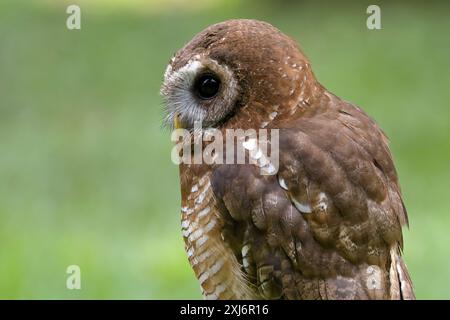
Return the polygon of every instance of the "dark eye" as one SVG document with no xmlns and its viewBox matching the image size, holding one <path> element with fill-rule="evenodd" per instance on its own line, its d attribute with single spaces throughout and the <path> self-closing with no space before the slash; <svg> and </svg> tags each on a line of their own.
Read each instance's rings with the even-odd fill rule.
<svg viewBox="0 0 450 320">
<path fill-rule="evenodd" d="M 199 98 L 204 99 L 210 99 L 214 97 L 219 92 L 220 86 L 220 79 L 216 76 L 212 74 L 205 74 L 198 77 L 195 82 L 194 87 L 195 92 Z"/>
</svg>

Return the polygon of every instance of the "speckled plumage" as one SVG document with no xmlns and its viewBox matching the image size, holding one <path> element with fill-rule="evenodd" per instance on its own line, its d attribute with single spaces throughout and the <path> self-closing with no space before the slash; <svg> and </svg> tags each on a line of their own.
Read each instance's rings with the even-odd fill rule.
<svg viewBox="0 0 450 320">
<path fill-rule="evenodd" d="M 257 167 L 251 164 L 240 165 L 220 164 L 180 164 L 180 175 L 182 202 L 182 228 L 189 260 L 201 285 L 205 298 L 226 299 L 414 299 L 411 281 L 401 255 L 402 243 L 402 226 L 408 222 L 395 169 L 385 136 L 376 124 L 360 109 L 330 93 L 317 82 L 308 61 L 294 41 L 267 23 L 253 20 L 231 20 L 211 26 L 197 35 L 176 54 L 167 70 L 162 91 L 166 99 L 169 122 L 176 112 L 185 127 L 191 128 L 194 120 L 203 120 L 209 125 L 223 131 L 228 128 L 279 129 L 280 145 L 279 171 L 274 175 L 261 175 Z M 190 100 L 189 85 L 177 71 L 186 66 L 199 66 L 211 70 L 224 79 L 220 95 L 209 101 Z"/>
</svg>

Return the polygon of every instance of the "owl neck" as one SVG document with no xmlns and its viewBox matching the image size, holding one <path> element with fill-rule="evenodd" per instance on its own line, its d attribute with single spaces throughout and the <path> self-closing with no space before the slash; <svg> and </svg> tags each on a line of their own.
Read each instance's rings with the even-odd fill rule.
<svg viewBox="0 0 450 320">
<path fill-rule="evenodd" d="M 298 80 L 295 84 L 283 91 L 283 95 L 278 95 L 271 98 L 252 98 L 244 105 L 238 108 L 234 116 L 229 119 L 222 127 L 224 129 L 244 129 L 279 128 L 283 128 L 284 120 L 300 117 L 306 112 L 319 106 L 327 92 L 326 90 L 315 78 L 312 71 L 302 73 L 302 80 Z"/>
</svg>

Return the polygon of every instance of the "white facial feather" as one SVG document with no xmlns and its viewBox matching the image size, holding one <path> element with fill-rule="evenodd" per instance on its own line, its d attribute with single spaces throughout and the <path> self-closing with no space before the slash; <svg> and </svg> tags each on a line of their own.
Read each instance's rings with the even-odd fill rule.
<svg viewBox="0 0 450 320">
<path fill-rule="evenodd" d="M 168 113 L 166 119 L 166 123 L 170 125 L 172 124 L 175 116 L 177 114 L 185 120 L 187 119 L 193 121 L 202 121 L 206 112 L 206 111 L 199 106 L 192 93 L 192 87 L 195 80 L 198 75 L 204 68 L 201 62 L 197 60 L 191 60 L 184 66 L 177 71 L 173 71 L 171 65 L 168 66 L 166 71 L 164 83 L 160 93 L 165 97 L 166 102 L 166 106 Z"/>
<path fill-rule="evenodd" d="M 165 99 L 167 115 L 165 121 L 167 125 L 171 126 L 173 122 L 175 115 L 178 115 L 183 123 L 189 127 L 193 127 L 194 121 L 202 122 L 205 126 L 210 126 L 221 120 L 233 108 L 235 100 L 238 94 L 238 88 L 237 83 L 231 71 L 227 66 L 220 65 L 217 61 L 197 55 L 191 59 L 182 67 L 175 71 L 170 63 L 167 68 L 164 76 L 165 80 L 160 92 Z M 201 99 L 195 96 L 193 89 L 194 83 L 200 74 L 210 72 L 221 78 L 221 89 L 217 96 L 206 102 L 202 103 Z"/>
</svg>

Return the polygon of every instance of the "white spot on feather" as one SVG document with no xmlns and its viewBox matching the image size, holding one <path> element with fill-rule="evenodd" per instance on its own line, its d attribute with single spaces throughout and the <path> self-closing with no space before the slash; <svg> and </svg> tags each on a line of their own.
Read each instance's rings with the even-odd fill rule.
<svg viewBox="0 0 450 320">
<path fill-rule="evenodd" d="M 278 180 L 280 185 L 284 190 L 288 190 L 288 188 L 285 179 L 280 176 L 278 176 Z"/>
<path fill-rule="evenodd" d="M 381 271 L 379 267 L 374 265 L 372 265 L 367 267 L 366 271 L 369 276 L 368 277 L 366 282 L 367 288 L 373 290 L 377 290 L 381 289 Z"/>
<path fill-rule="evenodd" d="M 269 116 L 270 120 L 274 120 L 275 118 L 278 114 L 277 112 L 273 112 L 269 114 Z"/>
<path fill-rule="evenodd" d="M 248 150 L 255 150 L 257 148 L 257 144 L 256 139 L 248 139 L 247 141 L 243 142 L 243 147 Z"/>
<path fill-rule="evenodd" d="M 318 202 L 317 207 L 319 210 L 326 211 L 328 206 L 327 203 L 327 197 L 325 193 L 321 192 L 319 195 L 319 204 Z"/>
<path fill-rule="evenodd" d="M 249 245 L 245 245 L 243 246 L 241 252 L 242 250 L 242 255 L 243 257 L 247 256 L 248 250 L 249 252 L 250 247 Z"/>
<path fill-rule="evenodd" d="M 182 207 L 181 210 L 182 212 L 187 214 L 188 215 L 192 214 L 194 211 L 192 208 L 186 207 Z"/>
<path fill-rule="evenodd" d="M 183 220 L 182 223 L 181 228 L 182 226 L 182 230 L 183 229 L 189 228 L 188 227 L 190 223 L 189 220 Z"/>
<path fill-rule="evenodd" d="M 263 155 L 262 151 L 258 148 L 257 150 L 251 153 L 251 157 L 256 160 L 258 160 Z"/>
<path fill-rule="evenodd" d="M 210 186 L 209 183 L 204 189 L 198 196 L 195 200 L 195 204 L 198 205 L 200 205 L 204 200 L 206 196 L 206 194 Z"/>
<path fill-rule="evenodd" d="M 211 221 L 205 226 L 204 231 L 207 232 L 208 232 L 213 229 L 216 224 L 216 219 L 211 219 Z"/>
<path fill-rule="evenodd" d="M 207 235 L 204 234 L 197 240 L 196 245 L 197 243 L 197 247 L 200 247 L 209 239 Z"/>
<path fill-rule="evenodd" d="M 302 213 L 311 213 L 312 211 L 310 205 L 306 203 L 306 204 L 301 203 L 296 200 L 295 198 L 292 198 L 292 200 L 296 208 Z"/>
<path fill-rule="evenodd" d="M 198 213 L 198 217 L 200 218 L 206 215 L 210 212 L 210 207 L 207 207 L 205 208 Z"/>
<path fill-rule="evenodd" d="M 269 163 L 268 165 L 261 168 L 261 173 L 267 175 L 272 175 L 276 173 L 278 171 L 272 163 Z"/>
<path fill-rule="evenodd" d="M 206 300 L 217 300 L 220 298 L 216 295 L 218 294 L 213 293 L 211 294 L 206 294 L 205 297 Z"/>
<path fill-rule="evenodd" d="M 208 250 L 206 251 L 199 256 L 198 259 L 199 262 L 203 262 L 205 260 L 209 257 L 211 256 L 211 252 L 212 251 Z"/>
<path fill-rule="evenodd" d="M 208 272 L 209 271 L 206 271 L 202 273 L 199 278 L 199 281 L 201 285 L 207 280 L 210 276 Z"/>
<path fill-rule="evenodd" d="M 268 164 L 269 162 L 269 160 L 264 156 L 262 157 L 259 159 L 258 158 L 257 165 L 260 167 L 262 167 Z"/>
<path fill-rule="evenodd" d="M 199 228 L 190 235 L 189 236 L 189 241 L 192 242 L 196 240 L 204 233 L 202 229 L 200 228 Z"/>
<path fill-rule="evenodd" d="M 214 293 L 215 294 L 218 296 L 226 290 L 226 286 L 222 284 L 220 285 L 219 285 L 215 288 Z"/>
<path fill-rule="evenodd" d="M 202 186 L 208 181 L 208 177 L 209 176 L 205 175 L 199 180 L 199 184 Z"/>
<path fill-rule="evenodd" d="M 190 248 L 189 248 L 187 252 L 188 258 L 192 257 L 194 253 L 194 251 L 192 247 Z"/>
<path fill-rule="evenodd" d="M 249 262 L 247 258 L 243 258 L 243 262 L 242 260 L 243 264 L 244 269 L 245 268 L 248 268 L 250 266 Z"/>
<path fill-rule="evenodd" d="M 211 275 L 213 275 L 220 271 L 224 264 L 224 260 L 223 259 L 219 259 L 210 269 L 211 273 Z"/>
</svg>

